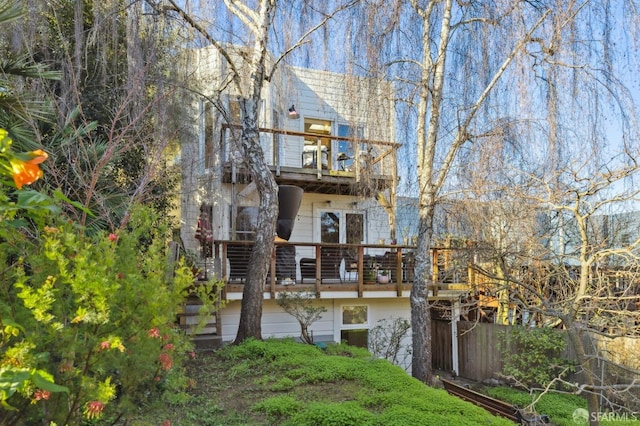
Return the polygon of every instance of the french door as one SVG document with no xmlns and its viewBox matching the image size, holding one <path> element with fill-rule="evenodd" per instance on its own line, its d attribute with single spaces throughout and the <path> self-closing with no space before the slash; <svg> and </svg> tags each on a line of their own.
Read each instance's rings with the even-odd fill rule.
<svg viewBox="0 0 640 426">
<path fill-rule="evenodd" d="M 362 213 L 345 210 L 319 210 L 319 239 L 321 243 L 339 243 L 358 244 L 364 241 L 365 237 L 364 232 L 364 216 Z"/>
</svg>

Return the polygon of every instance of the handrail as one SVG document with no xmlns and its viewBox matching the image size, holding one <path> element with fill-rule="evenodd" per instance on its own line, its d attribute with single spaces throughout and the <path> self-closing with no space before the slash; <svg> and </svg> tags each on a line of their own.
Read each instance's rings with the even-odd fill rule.
<svg viewBox="0 0 640 426">
<path fill-rule="evenodd" d="M 393 290 L 400 297 L 413 281 L 414 255 L 417 246 L 407 245 L 379 244 L 318 243 L 314 242 L 278 242 L 274 243 L 274 252 L 271 257 L 269 272 L 264 288 L 275 297 L 276 291 L 281 291 L 289 278 L 297 284 L 304 285 L 319 295 L 321 291 L 337 291 L 344 290 L 357 291 L 358 297 L 362 297 L 364 291 Z M 221 274 L 230 285 L 244 283 L 249 256 L 253 245 L 253 241 L 231 240 L 213 240 L 214 256 L 220 260 Z M 438 256 L 447 251 L 469 251 L 465 248 L 431 249 L 433 256 L 434 284 L 433 295 L 437 297 L 437 288 L 440 283 L 438 275 Z M 374 288 L 376 273 L 381 270 L 387 271 L 391 279 L 389 284 L 377 284 Z M 357 272 L 355 281 L 347 278 L 347 262 L 357 263 Z M 473 278 L 473 274 L 468 271 L 457 272 L 463 281 Z M 294 250 L 285 250 L 284 247 L 292 247 Z M 472 268 L 470 261 L 465 267 Z M 449 256 L 442 256 L 446 260 Z"/>
</svg>

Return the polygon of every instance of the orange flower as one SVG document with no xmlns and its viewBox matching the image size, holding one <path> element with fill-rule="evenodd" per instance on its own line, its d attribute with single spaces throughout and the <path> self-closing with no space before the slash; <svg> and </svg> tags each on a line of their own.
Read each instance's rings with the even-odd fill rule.
<svg viewBox="0 0 640 426">
<path fill-rule="evenodd" d="M 12 168 L 12 173 L 15 184 L 18 189 L 21 189 L 23 185 L 27 185 L 32 183 L 42 177 L 43 173 L 39 166 L 39 164 L 43 162 L 48 158 L 48 154 L 42 150 L 36 150 L 25 154 L 31 158 L 27 160 L 22 160 L 17 157 L 14 157 L 9 160 Z"/>
<path fill-rule="evenodd" d="M 173 362 L 171 357 L 168 353 L 164 352 L 163 352 L 159 354 L 159 361 L 162 367 L 165 371 L 169 370 L 172 366 L 172 362 Z"/>
<path fill-rule="evenodd" d="M 96 419 L 100 417 L 104 408 L 104 404 L 99 401 L 91 401 L 86 404 L 84 412 L 85 416 L 89 419 Z"/>
<path fill-rule="evenodd" d="M 50 397 L 51 393 L 48 391 L 40 389 L 39 389 L 34 392 L 32 401 L 30 402 L 33 404 L 37 401 L 44 400 L 48 400 Z"/>
</svg>

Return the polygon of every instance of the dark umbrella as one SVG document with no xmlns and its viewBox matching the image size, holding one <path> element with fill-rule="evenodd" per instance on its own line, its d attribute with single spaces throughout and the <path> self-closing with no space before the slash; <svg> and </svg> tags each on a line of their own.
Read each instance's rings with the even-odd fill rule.
<svg viewBox="0 0 640 426">
<path fill-rule="evenodd" d="M 202 205 L 200 209 L 200 214 L 198 219 L 195 237 L 200 243 L 202 247 L 203 255 L 204 258 L 211 257 L 212 253 L 212 249 L 211 244 L 213 241 L 213 234 L 211 221 L 208 206 Z"/>
</svg>

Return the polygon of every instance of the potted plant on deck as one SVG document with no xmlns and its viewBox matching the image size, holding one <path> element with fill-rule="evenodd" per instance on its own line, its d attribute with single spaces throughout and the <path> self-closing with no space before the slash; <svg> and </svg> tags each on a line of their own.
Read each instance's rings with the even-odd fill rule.
<svg viewBox="0 0 640 426">
<path fill-rule="evenodd" d="M 377 278 L 378 283 L 381 284 L 388 284 L 390 278 L 387 270 L 381 270 L 378 275 Z"/>
<path fill-rule="evenodd" d="M 364 260 L 363 277 L 363 282 L 369 284 L 373 284 L 377 281 L 378 271 L 380 266 L 373 257 L 366 256 Z"/>
</svg>

